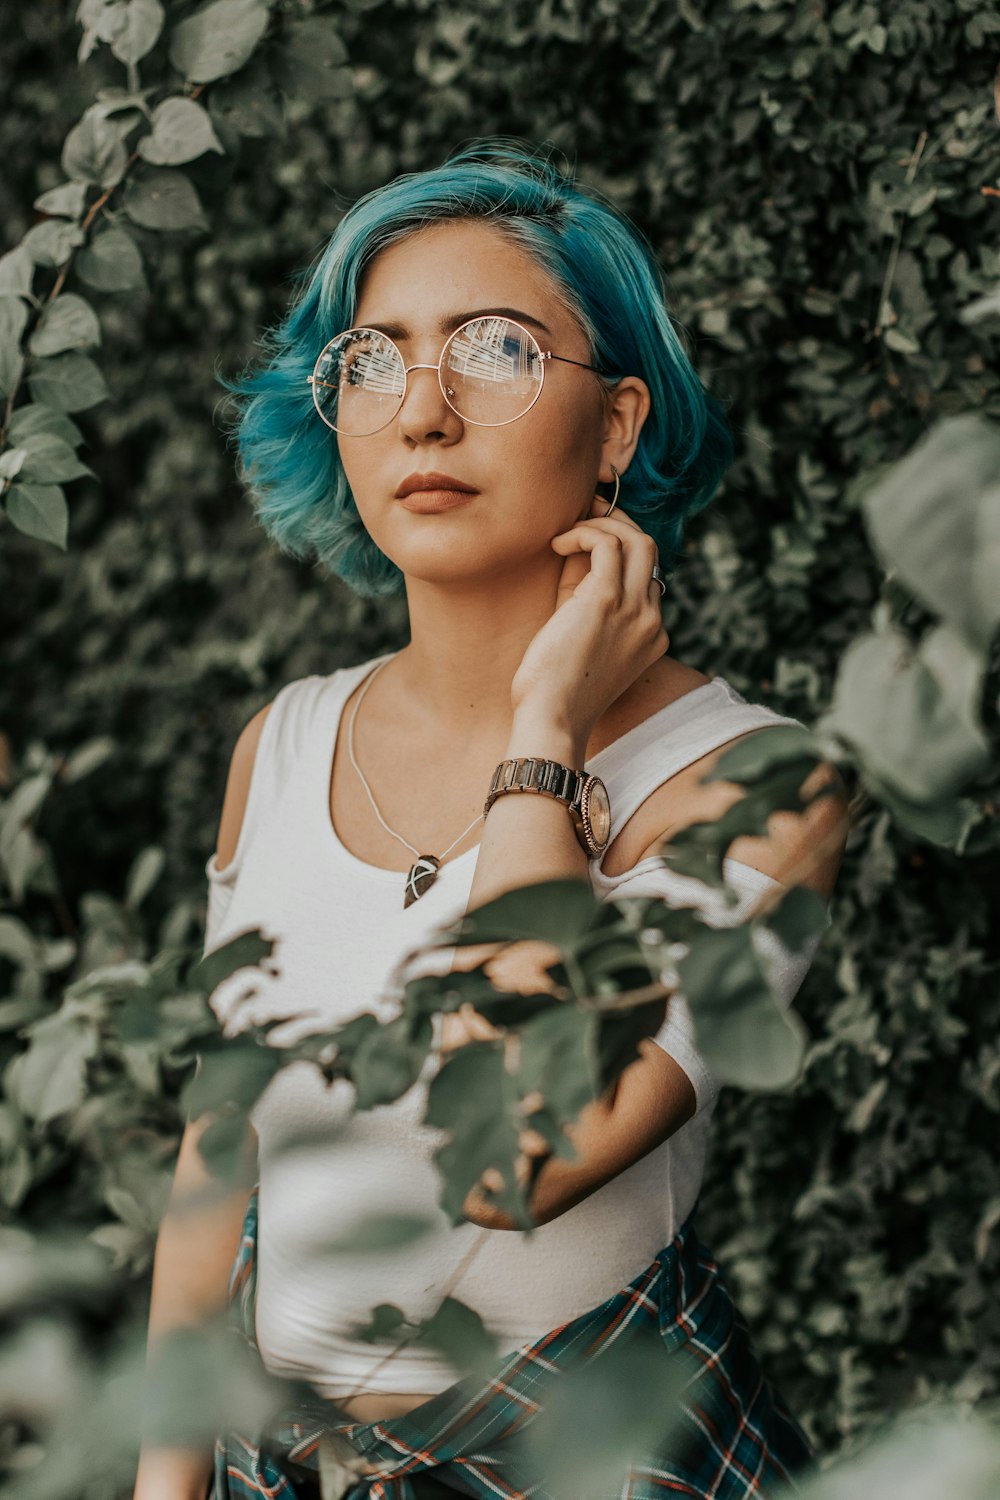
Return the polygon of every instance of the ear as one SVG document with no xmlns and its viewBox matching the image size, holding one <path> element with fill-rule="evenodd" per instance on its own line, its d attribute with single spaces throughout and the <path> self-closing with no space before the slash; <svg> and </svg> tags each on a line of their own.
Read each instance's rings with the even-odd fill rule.
<svg viewBox="0 0 1000 1500">
<path fill-rule="evenodd" d="M 608 388 L 604 422 L 601 462 L 598 477 L 599 481 L 611 483 L 614 477 L 611 471 L 612 463 L 620 475 L 624 473 L 634 454 L 642 428 L 651 408 L 651 398 L 649 388 L 643 380 L 636 376 L 625 376 L 615 386 Z"/>
</svg>

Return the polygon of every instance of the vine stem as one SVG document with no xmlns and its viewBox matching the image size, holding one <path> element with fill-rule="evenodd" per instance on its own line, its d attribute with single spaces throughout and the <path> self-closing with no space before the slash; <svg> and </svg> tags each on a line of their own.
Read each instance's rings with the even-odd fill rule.
<svg viewBox="0 0 1000 1500">
<path fill-rule="evenodd" d="M 140 157 L 139 151 L 133 151 L 127 160 L 120 178 L 103 192 L 89 207 L 80 227 L 85 237 L 96 217 L 116 189 L 124 183 L 132 166 Z M 74 246 L 59 269 L 54 283 L 47 296 L 39 302 L 34 298 L 38 314 L 28 333 L 33 332 L 45 310 L 61 292 L 79 246 Z M 4 444 L 16 397 L 20 391 L 31 358 L 30 353 L 25 347 L 21 368 L 8 395 L 5 407 L 3 421 L 0 425 L 0 448 Z M 195 100 L 205 87 L 204 83 L 199 83 L 183 97 Z M 8 481 L 3 481 L 3 491 L 8 487 Z"/>
</svg>

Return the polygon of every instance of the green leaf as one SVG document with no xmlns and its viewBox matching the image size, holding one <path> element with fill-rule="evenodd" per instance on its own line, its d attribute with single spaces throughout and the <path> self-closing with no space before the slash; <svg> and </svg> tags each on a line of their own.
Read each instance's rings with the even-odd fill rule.
<svg viewBox="0 0 1000 1500">
<path fill-rule="evenodd" d="M 43 213 L 78 220 L 83 215 L 89 183 L 81 181 L 69 181 L 43 193 L 34 200 L 33 207 Z"/>
<path fill-rule="evenodd" d="M 70 412 L 87 409 L 108 398 L 110 394 L 101 371 L 89 356 L 77 350 L 70 350 L 63 353 L 37 360 L 29 366 L 28 381 L 33 399 L 61 411 Z"/>
<path fill-rule="evenodd" d="M 15 1059 L 7 1075 L 11 1095 L 21 1110 L 40 1124 L 73 1111 L 81 1105 L 87 1093 L 86 1064 L 98 1051 L 98 1039 L 94 1026 L 72 1011 L 62 1010 L 35 1023 L 28 1029 L 29 1043 L 27 1051 Z"/>
<path fill-rule="evenodd" d="M 155 45 L 162 31 L 164 19 L 164 10 L 158 0 L 129 0 L 124 9 L 124 19 L 109 42 L 112 54 L 120 61 L 128 65 L 134 65 L 149 53 Z"/>
<path fill-rule="evenodd" d="M 83 62 L 89 58 L 98 42 L 110 43 L 126 27 L 128 0 L 79 0 L 76 18 L 84 29 L 77 60 Z"/>
<path fill-rule="evenodd" d="M 120 225 L 112 225 L 95 234 L 90 243 L 79 251 L 75 261 L 75 267 L 82 280 L 100 291 L 146 290 L 141 253 L 134 239 Z"/>
<path fill-rule="evenodd" d="M 780 769 L 796 770 L 803 782 L 823 757 L 817 738 L 813 732 L 803 727 L 777 724 L 741 737 L 722 753 L 710 771 L 701 778 L 701 782 L 728 781 L 743 785 L 753 785 L 767 780 L 773 771 Z"/>
<path fill-rule="evenodd" d="M 962 853 L 968 836 L 982 816 L 978 804 L 969 798 L 945 796 L 930 802 L 915 802 L 900 794 L 898 790 L 867 770 L 861 770 L 861 782 L 872 797 L 883 805 L 899 828 L 911 835 L 935 845 Z"/>
<path fill-rule="evenodd" d="M 17 917 L 7 914 L 0 914 L 0 955 L 21 966 L 29 965 L 34 966 L 37 961 L 38 943 L 28 926 Z"/>
<path fill-rule="evenodd" d="M 863 635 L 852 642 L 841 660 L 831 708 L 817 726 L 820 731 L 841 737 L 860 755 L 867 770 L 906 800 L 923 804 L 952 796 L 990 764 L 989 746 L 978 721 L 983 669 L 982 658 L 965 637 L 945 624 L 929 631 L 915 651 L 906 635 L 895 629 Z"/>
<path fill-rule="evenodd" d="M 30 297 L 34 265 L 30 255 L 22 243 L 0 257 L 0 294 L 5 296 L 13 294 Z"/>
<path fill-rule="evenodd" d="M 23 367 L 23 354 L 20 342 L 27 320 L 27 308 L 21 298 L 3 293 L 0 297 L 0 394 L 8 394 L 15 389 Z"/>
<path fill-rule="evenodd" d="M 0 452 L 0 479 L 12 480 L 21 472 L 27 455 L 27 448 L 8 448 Z"/>
<path fill-rule="evenodd" d="M 8 346 L 0 349 L 0 396 L 9 396 L 21 379 L 21 373 L 24 369 L 24 357 L 20 351 Z"/>
<path fill-rule="evenodd" d="M 95 346 L 101 343 L 101 331 L 96 312 L 80 295 L 65 291 L 47 305 L 29 340 L 31 354 L 42 356 L 54 355 L 69 349 Z"/>
<path fill-rule="evenodd" d="M 477 943 L 521 939 L 538 939 L 551 942 L 562 948 L 572 947 L 574 941 L 596 923 L 607 919 L 607 910 L 597 899 L 588 880 L 558 879 L 537 882 L 494 898 L 466 914 L 442 936 L 441 944 L 464 946 Z"/>
<path fill-rule="evenodd" d="M 262 1044 L 245 1035 L 238 1036 L 206 1044 L 200 1053 L 202 1066 L 186 1086 L 184 1103 L 192 1118 L 232 1106 L 245 1113 L 250 1110 L 276 1073 L 284 1064 L 280 1049 Z"/>
<path fill-rule="evenodd" d="M 208 5 L 177 23 L 172 29 L 170 45 L 170 61 L 188 82 L 209 82 L 235 72 L 245 64 L 266 30 L 269 19 L 269 8 L 260 0 L 213 0 Z"/>
<path fill-rule="evenodd" d="M 261 48 L 238 75 L 219 81 L 213 89 L 209 106 L 212 119 L 224 133 L 253 139 L 282 138 L 287 134 L 287 125 L 280 97 L 274 93 L 270 67 L 261 54 Z"/>
<path fill-rule="evenodd" d="M 92 106 L 69 132 L 64 143 L 61 160 L 62 170 L 68 178 L 107 189 L 116 185 L 124 175 L 127 162 L 127 152 L 118 130 L 105 116 L 100 106 Z"/>
<path fill-rule="evenodd" d="M 53 544 L 66 551 L 68 532 L 68 508 L 64 493 L 59 486 L 16 482 L 7 492 L 5 499 L 6 512 L 11 522 L 24 534 Z"/>
<path fill-rule="evenodd" d="M 800 952 L 815 935 L 824 931 L 829 922 L 829 912 L 827 904 L 817 892 L 804 885 L 796 885 L 788 889 L 777 906 L 760 919 L 791 952 Z"/>
<path fill-rule="evenodd" d="M 135 858 L 127 876 L 124 900 L 125 906 L 130 909 L 137 909 L 158 881 L 166 865 L 166 854 L 161 846 L 151 845 L 140 851 Z"/>
<path fill-rule="evenodd" d="M 163 168 L 140 180 L 130 179 L 126 184 L 124 196 L 124 210 L 134 222 L 146 228 L 159 231 L 192 229 L 207 230 L 209 226 L 194 185 L 184 174 L 169 168 Z"/>
<path fill-rule="evenodd" d="M 668 998 L 666 996 L 614 1013 L 599 1013 L 598 1054 L 600 1068 L 599 1087 L 602 1092 L 640 1055 L 639 1042 L 653 1036 L 663 1024 L 668 1012 Z"/>
<path fill-rule="evenodd" d="M 28 440 L 35 434 L 52 434 L 71 447 L 79 446 L 84 440 L 80 430 L 68 415 L 38 402 L 28 402 L 17 408 L 12 415 L 8 428 L 8 436 L 12 441 L 29 446 Z"/>
<path fill-rule="evenodd" d="M 314 101 L 349 97 L 353 88 L 352 75 L 346 66 L 348 55 L 332 15 L 328 13 L 292 21 L 283 28 L 280 43 L 272 50 L 271 69 L 275 83 L 288 99 Z"/>
<path fill-rule="evenodd" d="M 544 1493 L 554 1500 L 570 1500 L 621 1492 L 628 1460 L 648 1455 L 657 1471 L 655 1455 L 675 1451 L 682 1417 L 681 1404 L 685 1385 L 697 1378 L 701 1367 L 689 1347 L 668 1348 L 655 1329 L 641 1327 L 604 1346 L 593 1359 L 560 1372 L 538 1394 L 540 1411 L 524 1433 L 524 1456 L 532 1479 L 544 1480 Z"/>
<path fill-rule="evenodd" d="M 358 1048 L 352 1062 L 352 1076 L 357 1092 L 357 1109 L 367 1109 L 393 1102 L 415 1083 L 425 1062 L 432 1040 L 432 1026 L 429 1018 L 421 1018 L 412 1034 L 410 1020 L 405 1016 L 400 1016 L 383 1025 L 370 1028 Z"/>
<path fill-rule="evenodd" d="M 446 1296 L 432 1315 L 418 1324 L 419 1332 L 414 1342 L 424 1343 L 440 1351 L 456 1369 L 482 1376 L 488 1373 L 497 1358 L 498 1339 L 487 1328 L 476 1311 L 456 1298 Z"/>
<path fill-rule="evenodd" d="M 920 345 L 918 340 L 898 326 L 889 326 L 882 335 L 885 346 L 897 353 L 906 354 L 918 354 L 920 350 Z"/>
<path fill-rule="evenodd" d="M 807 1035 L 796 1015 L 780 1010 L 771 993 L 762 963 L 753 945 L 751 923 L 734 927 L 706 929 L 677 965 L 683 994 L 687 998 L 695 1026 L 697 1044 L 710 1070 L 721 1083 L 752 1089 L 782 1089 L 796 1080 L 801 1068 Z"/>
<path fill-rule="evenodd" d="M 248 1132 L 248 1122 L 243 1111 L 236 1110 L 229 1113 L 224 1113 L 212 1120 L 202 1131 L 198 1138 L 198 1151 L 208 1171 L 219 1184 L 244 1184 L 246 1176 Z"/>
<path fill-rule="evenodd" d="M 62 267 L 70 258 L 74 249 L 84 243 L 85 233 L 78 224 L 52 218 L 32 226 L 24 236 L 22 246 L 35 264 L 50 267 Z"/>
<path fill-rule="evenodd" d="M 161 102 L 153 112 L 152 133 L 140 139 L 136 147 L 145 160 L 156 165 L 176 165 L 190 161 L 210 150 L 224 154 L 224 149 L 219 141 L 207 112 L 199 103 L 188 98 L 174 96 Z"/>
<path fill-rule="evenodd" d="M 408 1320 L 402 1310 L 394 1304 L 381 1303 L 374 1306 L 370 1311 L 369 1321 L 356 1324 L 351 1329 L 352 1336 L 365 1342 L 373 1343 L 384 1342 L 394 1337 L 408 1326 Z"/>
<path fill-rule="evenodd" d="M 94 471 L 81 461 L 72 449 L 59 438 L 49 433 L 41 432 L 27 440 L 25 447 L 25 457 L 21 479 L 46 483 L 62 483 L 86 474 L 93 476 Z"/>
<path fill-rule="evenodd" d="M 371 1036 L 380 1029 L 381 1023 L 373 1013 L 367 1011 L 338 1027 L 335 1033 L 336 1054 L 333 1060 L 323 1065 L 324 1075 L 330 1079 L 341 1077 L 352 1080 L 356 1058 Z M 325 1052 L 329 1037 L 315 1035 L 302 1041 L 297 1049 L 298 1054 L 316 1057 L 318 1053 Z"/>
<path fill-rule="evenodd" d="M 814 756 L 792 755 L 786 762 L 781 759 L 765 778 L 751 782 L 747 792 L 718 818 L 686 825 L 672 834 L 668 843 L 661 851 L 661 856 L 674 873 L 723 887 L 724 862 L 729 845 L 738 837 L 765 835 L 772 812 L 784 810 L 800 813 L 807 804 L 800 794 L 801 784 L 816 762 Z M 777 727 L 766 731 L 768 737 L 779 732 Z M 753 739 L 766 737 L 763 731 Z"/>
<path fill-rule="evenodd" d="M 262 960 L 272 956 L 274 941 L 261 939 L 259 929 L 253 929 L 236 935 L 209 953 L 203 955 L 191 966 L 185 977 L 185 983 L 207 998 L 223 980 L 239 969 L 248 966 L 259 966 Z"/>
<path fill-rule="evenodd" d="M 461 1224 L 464 1201 L 487 1168 L 496 1167 L 505 1182 L 499 1194 L 483 1193 L 520 1226 L 528 1231 L 534 1227 L 513 1170 L 518 1148 L 519 1100 L 515 1083 L 505 1071 L 502 1044 L 493 1042 L 471 1042 L 451 1055 L 429 1084 L 425 1123 L 446 1131 L 449 1138 L 434 1154 L 442 1180 L 441 1207 L 454 1225 Z"/>
<path fill-rule="evenodd" d="M 583 1108 L 598 1096 L 600 1082 L 597 1051 L 599 1020 L 597 1013 L 584 1011 L 575 1003 L 569 1001 L 556 1004 L 520 1027 L 521 1044 L 517 1075 L 517 1087 L 522 1096 L 539 1090 L 552 1114 L 562 1124 L 572 1123 Z"/>
<path fill-rule="evenodd" d="M 1000 590 L 996 585 L 1000 562 L 1000 427 L 978 414 L 969 413 L 943 419 L 863 497 L 863 507 L 871 540 L 882 560 L 930 607 L 982 650 L 986 650 L 1000 621 Z"/>
</svg>

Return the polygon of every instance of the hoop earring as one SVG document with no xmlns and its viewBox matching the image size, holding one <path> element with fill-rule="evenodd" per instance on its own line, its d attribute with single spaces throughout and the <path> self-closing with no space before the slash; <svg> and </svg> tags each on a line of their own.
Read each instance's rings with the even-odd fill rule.
<svg viewBox="0 0 1000 1500">
<path fill-rule="evenodd" d="M 615 488 L 614 495 L 610 503 L 610 508 L 604 515 L 610 515 L 614 509 L 618 501 L 620 485 L 620 475 L 615 467 L 612 463 L 610 466 L 614 477 Z"/>
</svg>

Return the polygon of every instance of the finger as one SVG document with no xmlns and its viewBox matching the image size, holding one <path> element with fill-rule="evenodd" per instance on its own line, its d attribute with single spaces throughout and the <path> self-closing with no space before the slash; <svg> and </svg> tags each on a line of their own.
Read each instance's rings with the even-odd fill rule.
<svg viewBox="0 0 1000 1500">
<path fill-rule="evenodd" d="M 612 522 L 620 521 L 627 526 L 639 529 L 638 523 L 617 505 L 614 508 L 612 513 L 612 503 L 601 496 L 595 495 L 588 518 L 601 520 L 608 519 Z M 594 509 L 600 504 L 604 505 L 605 509 Z"/>
<path fill-rule="evenodd" d="M 552 539 L 552 547 L 561 554 L 582 552 L 590 554 L 590 571 L 588 575 L 609 591 L 610 595 L 617 600 L 622 597 L 624 560 L 625 550 L 622 538 L 616 533 L 601 529 L 588 523 L 580 523 L 571 530 Z"/>
<path fill-rule="evenodd" d="M 659 603 L 661 592 L 652 575 L 653 568 L 658 562 L 658 550 L 653 539 L 633 522 L 618 523 L 617 517 L 598 518 L 603 524 L 598 526 L 593 522 L 580 522 L 570 530 L 553 539 L 553 546 L 562 551 L 557 542 L 578 536 L 588 531 L 618 536 L 622 547 L 621 587 L 626 595 L 652 603 Z"/>
<path fill-rule="evenodd" d="M 620 529 L 621 534 L 632 534 L 644 531 L 635 520 L 616 507 L 613 513 L 592 511 L 586 516 L 579 519 L 574 525 L 595 523 L 610 529 Z M 603 497 L 594 497 L 597 501 Z"/>
</svg>

